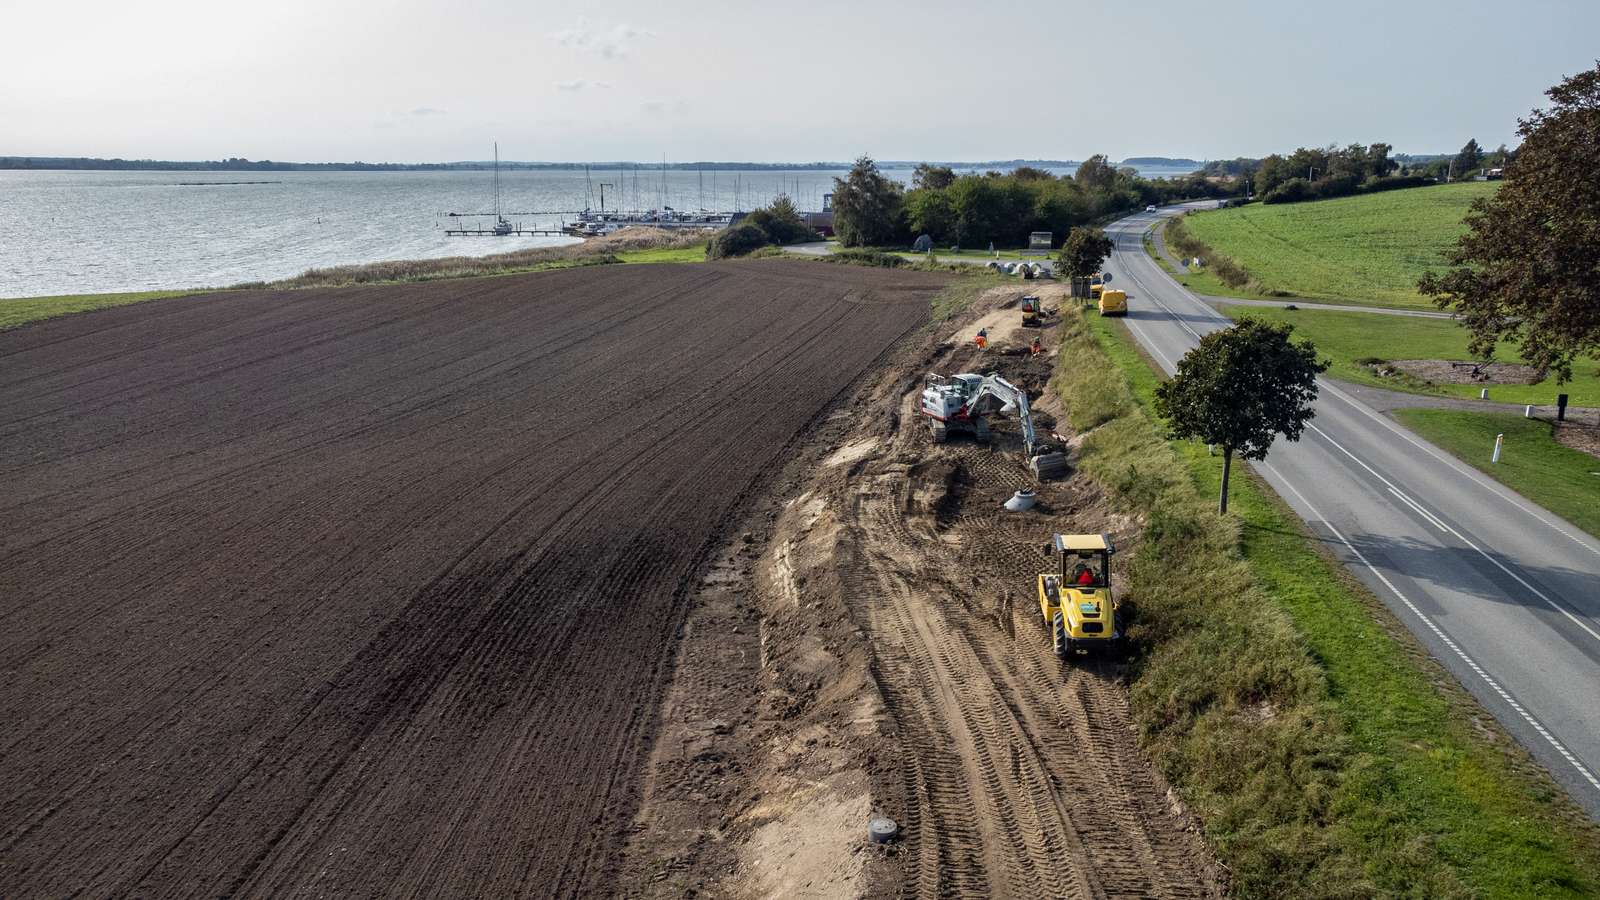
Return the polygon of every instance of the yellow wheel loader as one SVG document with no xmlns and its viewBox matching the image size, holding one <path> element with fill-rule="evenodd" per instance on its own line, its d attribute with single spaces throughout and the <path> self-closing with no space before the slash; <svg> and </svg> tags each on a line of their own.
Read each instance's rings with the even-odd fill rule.
<svg viewBox="0 0 1600 900">
<path fill-rule="evenodd" d="M 1110 558 L 1115 549 L 1109 535 L 1056 535 L 1044 549 L 1045 556 L 1059 557 L 1060 571 L 1039 574 L 1037 582 L 1040 607 L 1046 628 L 1050 630 L 1056 655 L 1065 660 L 1072 660 L 1080 653 L 1119 653 L 1123 643 L 1123 625 L 1120 606 L 1114 598 L 1110 581 Z"/>
</svg>

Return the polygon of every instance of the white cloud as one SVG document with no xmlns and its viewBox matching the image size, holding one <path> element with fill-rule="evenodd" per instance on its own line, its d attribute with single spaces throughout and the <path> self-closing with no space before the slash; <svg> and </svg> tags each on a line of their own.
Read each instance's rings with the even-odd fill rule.
<svg viewBox="0 0 1600 900">
<path fill-rule="evenodd" d="M 574 92 L 583 90 L 587 88 L 606 89 L 611 88 L 611 83 L 603 81 L 591 81 L 583 79 L 557 81 L 553 84 L 557 90 L 565 92 Z"/>
<path fill-rule="evenodd" d="M 416 117 L 438 116 L 448 114 L 445 110 L 423 106 L 424 107 L 418 107 L 410 111 L 409 115 Z"/>
<path fill-rule="evenodd" d="M 580 17 L 575 26 L 553 32 L 550 36 L 559 44 L 579 51 L 592 53 L 610 61 L 628 57 L 638 39 L 653 37 L 652 32 L 622 23 L 608 27 L 592 24 Z"/>
</svg>

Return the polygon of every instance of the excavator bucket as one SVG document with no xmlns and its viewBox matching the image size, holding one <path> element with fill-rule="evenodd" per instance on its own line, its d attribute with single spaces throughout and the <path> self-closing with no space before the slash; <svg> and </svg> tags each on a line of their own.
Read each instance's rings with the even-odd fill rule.
<svg viewBox="0 0 1600 900">
<path fill-rule="evenodd" d="M 1068 464 L 1066 454 L 1062 452 L 1053 450 L 1038 454 L 1029 460 L 1029 466 L 1039 480 L 1048 480 L 1063 477 L 1068 473 Z"/>
</svg>

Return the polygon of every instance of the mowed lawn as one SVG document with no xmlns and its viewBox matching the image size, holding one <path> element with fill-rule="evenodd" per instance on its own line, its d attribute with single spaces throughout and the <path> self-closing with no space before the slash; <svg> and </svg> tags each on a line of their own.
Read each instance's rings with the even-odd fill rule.
<svg viewBox="0 0 1600 900">
<path fill-rule="evenodd" d="M 1551 423 L 1514 414 L 1431 409 L 1402 409 L 1394 412 L 1397 418 L 1420 435 L 1541 506 L 1562 517 L 1600 538 L 1600 459 L 1557 442 Z M 1495 436 L 1504 434 L 1503 452 L 1500 463 L 1491 462 Z"/>
<path fill-rule="evenodd" d="M 1477 399 L 1480 389 L 1487 386 L 1490 400 L 1507 403 L 1545 405 L 1555 404 L 1558 393 L 1567 393 L 1573 406 L 1600 406 L 1600 363 L 1592 359 L 1575 362 L 1572 381 L 1558 387 L 1552 377 L 1536 385 L 1425 384 L 1415 380 L 1404 381 L 1383 377 L 1357 360 L 1377 358 L 1385 361 L 1422 359 L 1471 360 L 1464 328 L 1450 319 L 1397 316 L 1353 311 L 1227 306 L 1222 311 L 1236 320 L 1246 317 L 1293 324 L 1295 336 L 1311 339 L 1322 357 L 1332 365 L 1326 375 L 1336 379 L 1397 390 Z M 1515 346 L 1501 345 L 1495 359 L 1506 362 L 1520 362 Z"/>
<path fill-rule="evenodd" d="M 1266 287 L 1309 299 L 1395 307 L 1434 308 L 1429 300 L 1416 292 L 1416 282 L 1426 270 L 1443 268 L 1446 253 L 1465 229 L 1463 219 L 1472 200 L 1491 194 L 1499 185 L 1491 182 L 1464 182 L 1320 201 L 1275 205 L 1252 204 L 1243 207 L 1192 214 L 1183 223 L 1195 237 L 1239 263 Z"/>
</svg>

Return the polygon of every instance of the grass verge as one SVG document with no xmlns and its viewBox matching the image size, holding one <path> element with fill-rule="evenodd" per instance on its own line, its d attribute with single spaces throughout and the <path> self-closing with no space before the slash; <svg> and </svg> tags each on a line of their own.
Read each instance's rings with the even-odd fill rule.
<svg viewBox="0 0 1600 900">
<path fill-rule="evenodd" d="M 1569 393 L 1572 405 L 1600 406 L 1600 361 L 1580 361 L 1574 365 L 1574 380 L 1558 387 L 1551 378 L 1534 385 L 1437 384 L 1406 376 L 1400 378 L 1381 375 L 1371 366 L 1357 360 L 1444 359 L 1462 361 L 1470 360 L 1465 329 L 1452 319 L 1394 316 L 1352 311 L 1225 306 L 1221 311 L 1235 320 L 1246 317 L 1293 324 L 1297 335 L 1311 339 L 1331 365 L 1329 377 L 1395 390 L 1476 399 L 1481 388 L 1487 386 L 1490 400 L 1508 403 L 1554 405 L 1557 393 Z M 1499 355 L 1506 361 L 1520 361 L 1512 346 Z"/>
<path fill-rule="evenodd" d="M 1130 566 L 1127 596 L 1137 604 L 1132 705 L 1145 747 L 1203 822 L 1241 897 L 1590 896 L 1600 889 L 1600 832 L 1358 582 L 1320 551 L 1294 515 L 1254 476 L 1236 479 L 1229 517 L 1214 511 L 1220 465 L 1199 446 L 1167 442 L 1148 408 L 1158 376 L 1121 325 L 1094 316 L 1068 317 L 1062 322 L 1062 362 L 1055 383 L 1083 440 L 1078 461 L 1084 472 L 1107 488 L 1119 508 L 1144 518 L 1144 539 Z"/>
<path fill-rule="evenodd" d="M 73 313 L 83 312 L 172 297 L 183 296 L 203 292 L 199 290 L 170 290 L 139 292 L 37 297 L 0 300 L 0 330 L 11 328 L 25 323 Z"/>
<path fill-rule="evenodd" d="M 1595 537 L 1600 535 L 1600 459 L 1557 442 L 1552 423 L 1515 414 L 1431 409 L 1398 409 L 1394 414 L 1401 422 L 1430 441 L 1542 507 L 1570 521 Z M 1505 435 L 1501 463 L 1490 462 L 1496 434 Z"/>
</svg>

